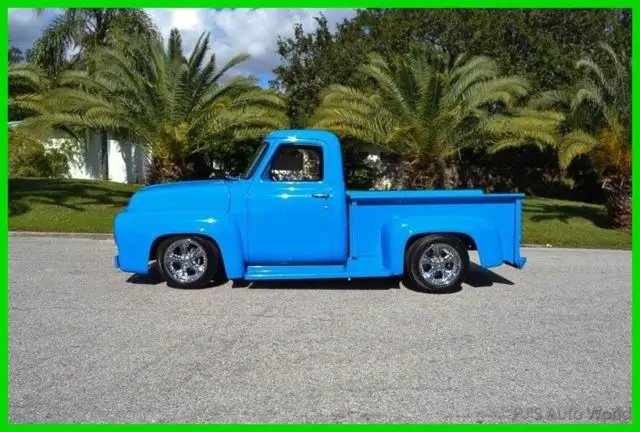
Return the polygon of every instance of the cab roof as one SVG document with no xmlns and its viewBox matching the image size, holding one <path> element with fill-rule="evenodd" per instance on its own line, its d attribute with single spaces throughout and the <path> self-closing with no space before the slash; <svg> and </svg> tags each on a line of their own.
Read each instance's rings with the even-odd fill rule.
<svg viewBox="0 0 640 432">
<path fill-rule="evenodd" d="M 264 138 L 267 140 L 278 140 L 287 141 L 294 144 L 300 141 L 311 140 L 323 141 L 329 144 L 334 143 L 339 145 L 339 139 L 334 133 L 326 130 L 312 129 L 291 129 L 287 130 L 278 130 L 271 133 Z M 304 144 L 302 141 L 300 144 Z"/>
</svg>

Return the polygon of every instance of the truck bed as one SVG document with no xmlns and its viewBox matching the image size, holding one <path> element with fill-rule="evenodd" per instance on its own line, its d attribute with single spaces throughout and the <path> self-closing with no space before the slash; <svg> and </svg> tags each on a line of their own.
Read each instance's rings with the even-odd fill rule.
<svg viewBox="0 0 640 432">
<path fill-rule="evenodd" d="M 350 258 L 366 260 L 381 261 L 382 268 L 398 268 L 399 264 L 395 256 L 388 256 L 384 253 L 395 248 L 389 244 L 395 238 L 411 238 L 414 234 L 423 234 L 429 232 L 459 234 L 468 241 L 470 248 L 479 250 L 481 267 L 493 267 L 506 263 L 518 267 L 524 266 L 526 259 L 519 256 L 521 233 L 521 215 L 523 194 L 518 193 L 500 194 L 487 194 L 480 190 L 458 190 L 454 191 L 347 191 L 350 228 Z"/>
</svg>

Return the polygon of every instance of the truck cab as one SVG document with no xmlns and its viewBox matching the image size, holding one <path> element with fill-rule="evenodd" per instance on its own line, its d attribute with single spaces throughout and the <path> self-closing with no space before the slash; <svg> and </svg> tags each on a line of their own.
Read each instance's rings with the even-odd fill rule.
<svg viewBox="0 0 640 432">
<path fill-rule="evenodd" d="M 300 136 L 293 131 L 282 131 L 268 135 L 258 152 L 258 156 L 264 155 L 253 171 L 246 174 L 246 199 L 237 205 L 238 210 L 247 217 L 247 231 L 246 242 L 248 263 L 264 265 L 297 264 L 343 264 L 347 258 L 347 219 L 346 194 L 340 146 L 335 136 L 330 140 L 322 133 L 311 133 Z"/>
<path fill-rule="evenodd" d="M 114 232 L 118 253 L 114 260 L 117 267 L 126 272 L 147 273 L 153 260 L 169 285 L 186 288 L 204 286 L 223 274 L 226 278 L 251 280 L 380 277 L 405 275 L 416 288 L 431 291 L 449 290 L 462 282 L 469 267 L 468 249 L 477 249 L 482 267 L 492 267 L 505 263 L 521 268 L 527 260 L 519 256 L 522 194 L 485 194 L 479 190 L 443 191 L 346 191 L 339 138 L 331 132 L 316 130 L 282 130 L 269 134 L 257 150 L 251 163 L 241 176 L 221 179 L 154 185 L 144 188 L 134 195 L 125 209 L 115 217 Z"/>
</svg>

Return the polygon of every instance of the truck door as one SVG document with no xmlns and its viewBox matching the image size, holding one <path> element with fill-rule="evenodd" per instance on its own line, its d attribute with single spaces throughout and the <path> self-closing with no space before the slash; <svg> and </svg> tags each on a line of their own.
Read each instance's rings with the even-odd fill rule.
<svg viewBox="0 0 640 432">
<path fill-rule="evenodd" d="M 327 174 L 326 146 L 322 144 L 297 144 L 279 143 L 261 172 L 257 173 L 248 193 L 247 206 L 248 224 L 248 260 L 250 265 L 323 264 L 343 262 L 346 257 L 346 248 L 340 245 L 346 241 L 346 202 L 343 182 L 336 186 Z"/>
</svg>

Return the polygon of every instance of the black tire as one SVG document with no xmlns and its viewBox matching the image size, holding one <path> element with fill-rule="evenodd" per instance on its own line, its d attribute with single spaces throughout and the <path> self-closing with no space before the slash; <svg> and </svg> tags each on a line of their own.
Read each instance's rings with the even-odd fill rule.
<svg viewBox="0 0 640 432">
<path fill-rule="evenodd" d="M 186 236 L 174 236 L 164 239 L 159 245 L 157 251 L 157 263 L 160 274 L 169 287 L 187 289 L 193 289 L 202 288 L 212 281 L 217 274 L 220 267 L 220 254 L 215 244 L 204 237 L 184 235 Z M 200 276 L 193 280 L 182 281 L 173 276 L 168 267 L 169 263 L 165 262 L 165 254 L 168 248 L 176 242 L 182 240 L 188 240 L 203 249 L 206 257 L 206 263 L 204 271 Z"/>
<path fill-rule="evenodd" d="M 447 235 L 430 235 L 418 239 L 409 247 L 405 255 L 405 276 L 411 288 L 421 291 L 436 293 L 452 292 L 460 288 L 460 284 L 465 280 L 470 265 L 468 252 L 462 241 L 458 237 Z M 430 249 L 435 244 L 445 245 L 455 250 L 460 258 L 460 262 L 458 270 L 452 280 L 441 283 L 435 283 L 424 277 L 420 267 L 420 261 L 424 253 Z M 452 264 L 452 268 L 456 267 Z M 440 271 L 440 275 L 444 274 Z"/>
</svg>

